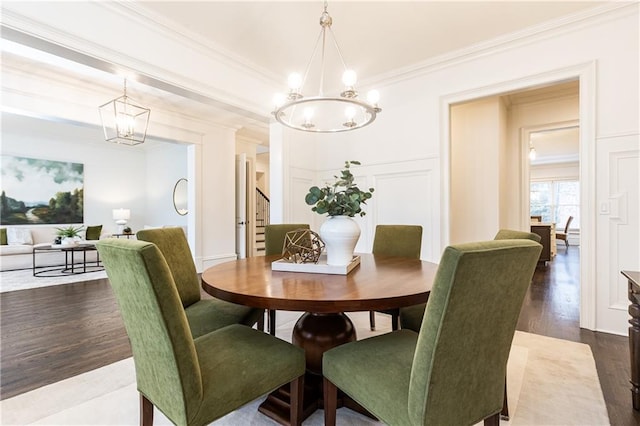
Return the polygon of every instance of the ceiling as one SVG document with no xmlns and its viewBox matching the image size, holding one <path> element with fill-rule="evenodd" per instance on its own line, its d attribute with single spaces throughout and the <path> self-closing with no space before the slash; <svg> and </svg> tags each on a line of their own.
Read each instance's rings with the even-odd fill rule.
<svg viewBox="0 0 640 426">
<path fill-rule="evenodd" d="M 581 1 L 334 1 L 328 4 L 328 10 L 333 18 L 333 30 L 347 65 L 356 70 L 362 83 L 374 83 L 402 72 L 409 71 L 469 50 L 477 50 L 512 36 L 548 22 L 562 20 L 571 15 L 599 7 L 608 2 Z M 187 37 L 270 78 L 285 90 L 287 75 L 294 71 L 303 71 L 310 57 L 320 29 L 318 21 L 323 9 L 322 1 L 138 1 L 118 3 L 118 7 L 137 13 L 143 19 Z M 141 102 L 156 99 L 178 110 L 187 103 L 214 111 L 221 122 L 240 127 L 250 136 L 267 139 L 267 120 L 249 119 L 236 111 L 229 111 L 211 99 L 203 99 L 170 87 L 157 85 L 152 81 L 132 88 Z M 116 94 L 121 88 L 121 78 L 82 64 L 64 65 L 62 60 L 55 67 L 72 79 L 112 87 Z M 3 45 L 3 67 L 13 58 L 18 66 L 32 73 L 43 72 L 38 60 L 20 58 L 13 53 L 7 54 Z"/>
<path fill-rule="evenodd" d="M 476 47 L 489 40 L 524 30 L 542 23 L 599 6 L 606 2 L 573 1 L 329 1 L 327 9 L 333 19 L 332 28 L 348 67 L 353 68 L 362 79 L 372 79 L 422 64 L 433 58 L 466 48 Z M 303 72 L 320 31 L 319 18 L 323 10 L 323 1 L 146 1 L 134 3 L 136 10 L 157 21 L 201 40 L 220 51 L 262 70 L 285 84 L 287 75 L 294 71 Z"/>
</svg>

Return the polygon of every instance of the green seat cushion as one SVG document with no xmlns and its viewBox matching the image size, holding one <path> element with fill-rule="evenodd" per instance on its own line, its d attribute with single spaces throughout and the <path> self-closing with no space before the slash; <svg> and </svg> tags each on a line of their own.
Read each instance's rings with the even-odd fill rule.
<svg viewBox="0 0 640 426">
<path fill-rule="evenodd" d="M 88 240 L 99 240 L 101 235 L 102 225 L 99 225 L 95 226 L 88 226 L 86 229 L 85 239 Z"/>
<path fill-rule="evenodd" d="M 402 330 L 342 345 L 323 353 L 323 375 L 354 400 L 368 409 L 373 415 L 386 424 L 401 425 L 411 424 L 408 411 L 408 392 L 412 365 L 418 334 L 408 330 Z"/>
<path fill-rule="evenodd" d="M 200 409 L 190 423 L 196 425 L 207 424 L 224 415 L 300 376 L 305 373 L 305 361 L 304 350 L 263 332 L 240 325 L 232 325 L 196 339 L 195 344 L 202 376 L 203 390 L 203 397 Z"/>
<path fill-rule="evenodd" d="M 0 228 L 0 245 L 8 245 L 7 236 L 7 229 L 5 228 Z"/>
<path fill-rule="evenodd" d="M 203 299 L 185 308 L 185 313 L 194 339 L 215 330 L 234 324 L 243 324 L 251 327 L 264 314 L 263 310 L 251 308 L 243 305 L 234 304 L 217 299 Z"/>
</svg>

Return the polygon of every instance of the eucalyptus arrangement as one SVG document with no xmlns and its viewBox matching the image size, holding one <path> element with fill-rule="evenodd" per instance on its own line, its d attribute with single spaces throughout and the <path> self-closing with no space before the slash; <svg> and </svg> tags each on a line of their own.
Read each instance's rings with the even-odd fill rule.
<svg viewBox="0 0 640 426">
<path fill-rule="evenodd" d="M 354 182 L 354 177 L 350 170 L 350 165 L 360 165 L 360 161 L 345 161 L 345 167 L 340 176 L 335 176 L 335 182 L 331 185 L 327 185 L 321 188 L 317 186 L 311 187 L 305 197 L 305 201 L 308 205 L 312 205 L 312 211 L 322 214 L 326 213 L 330 216 L 346 216 L 353 217 L 357 215 L 363 216 L 367 213 L 362 210 L 361 205 L 366 203 L 367 199 L 371 199 L 375 188 L 371 188 L 367 191 L 361 190 Z"/>
</svg>

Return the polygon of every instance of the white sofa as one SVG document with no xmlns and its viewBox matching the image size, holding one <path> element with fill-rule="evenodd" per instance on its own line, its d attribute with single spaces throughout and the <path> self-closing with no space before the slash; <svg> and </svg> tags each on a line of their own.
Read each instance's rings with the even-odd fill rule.
<svg viewBox="0 0 640 426">
<path fill-rule="evenodd" d="M 0 271 L 4 271 L 22 269 L 29 269 L 33 267 L 33 248 L 39 246 L 45 246 L 54 243 L 56 236 L 56 228 L 60 226 L 36 225 L 30 225 L 28 226 L 8 226 L 7 231 L 9 234 L 9 228 L 16 228 L 23 232 L 28 231 L 32 240 L 32 244 L 14 244 L 0 245 Z M 61 251 L 38 252 L 36 259 L 37 266 L 56 266 L 65 264 L 65 253 Z M 96 261 L 97 252 L 93 251 L 87 251 L 87 261 Z M 82 260 L 82 256 L 76 255 L 74 261 L 79 264 Z M 101 235 L 100 239 L 106 236 Z"/>
</svg>

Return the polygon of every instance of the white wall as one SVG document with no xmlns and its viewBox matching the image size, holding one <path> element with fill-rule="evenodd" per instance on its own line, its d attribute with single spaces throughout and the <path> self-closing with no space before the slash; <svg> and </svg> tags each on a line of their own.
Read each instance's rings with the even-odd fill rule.
<svg viewBox="0 0 640 426">
<path fill-rule="evenodd" d="M 382 112 L 373 124 L 361 130 L 343 135 L 317 135 L 314 170 L 336 169 L 346 159 L 359 159 L 366 165 L 382 165 L 403 174 L 407 160 L 435 159 L 435 192 L 425 192 L 421 186 L 415 186 L 416 197 L 409 203 L 398 205 L 397 210 L 411 208 L 421 212 L 436 205 L 437 218 L 434 232 L 427 236 L 427 249 L 438 254 L 448 241 L 452 230 L 447 221 L 449 186 L 447 168 L 441 176 L 438 169 L 448 165 L 448 103 L 497 93 L 491 91 L 519 90 L 544 82 L 549 83 L 583 75 L 580 91 L 587 96 L 580 101 L 587 123 L 582 123 L 581 144 L 581 172 L 589 179 L 581 183 L 587 192 L 583 199 L 587 224 L 581 235 L 583 252 L 581 316 L 582 325 L 597 330 L 627 334 L 626 285 L 619 272 L 623 269 L 640 270 L 640 250 L 637 243 L 639 208 L 638 203 L 639 107 L 638 102 L 639 84 L 638 3 L 600 16 L 548 29 L 521 39 L 517 38 L 459 58 L 433 62 L 420 72 L 404 76 L 380 88 Z M 284 176 L 291 182 L 299 162 L 308 161 L 309 153 L 289 157 Z M 476 191 L 483 191 L 482 186 L 476 185 Z M 483 181 L 481 173 L 478 183 Z"/>
<path fill-rule="evenodd" d="M 139 229 L 145 224 L 147 207 L 146 198 L 146 183 L 147 164 L 144 151 L 138 147 L 131 147 L 104 142 L 101 129 L 12 116 L 8 117 L 3 113 L 1 154 L 51 160 L 84 163 L 84 221 L 86 225 L 103 225 L 103 233 L 113 233 L 117 229 L 112 217 L 112 210 L 116 208 L 129 208 L 132 214 L 128 224 L 134 231 Z"/>
<path fill-rule="evenodd" d="M 146 198 L 145 225 L 152 226 L 175 226 L 188 227 L 187 215 L 182 216 L 177 213 L 173 203 L 173 190 L 178 180 L 187 177 L 188 172 L 187 145 L 168 143 L 163 143 L 146 150 Z"/>
<path fill-rule="evenodd" d="M 502 152 L 503 144 L 501 139 L 503 124 L 504 108 L 499 96 L 453 106 L 451 110 L 451 155 L 450 159 L 451 181 L 451 228 L 450 239 L 451 243 L 485 240 L 493 238 L 499 227 L 500 202 L 501 160 L 504 156 Z"/>
</svg>

